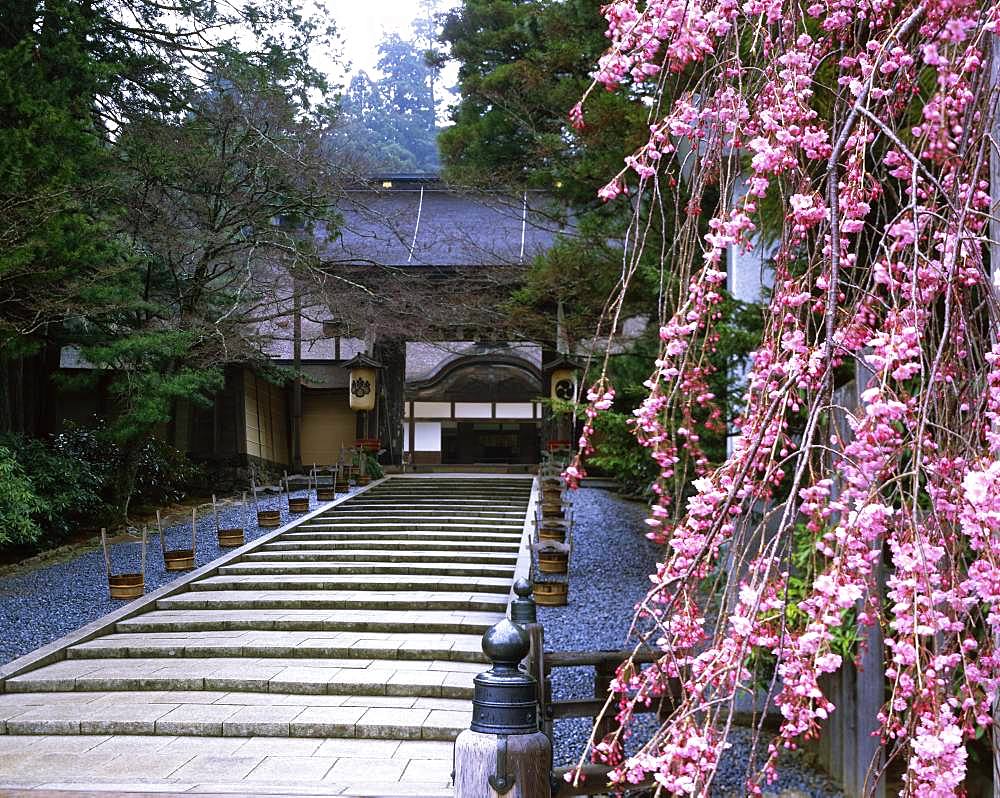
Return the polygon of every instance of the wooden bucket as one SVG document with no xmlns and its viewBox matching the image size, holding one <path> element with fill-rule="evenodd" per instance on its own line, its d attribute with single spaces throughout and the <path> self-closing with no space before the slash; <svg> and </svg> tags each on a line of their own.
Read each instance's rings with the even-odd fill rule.
<svg viewBox="0 0 1000 798">
<path fill-rule="evenodd" d="M 122 573 L 108 576 L 110 597 L 113 599 L 124 600 L 131 600 L 140 597 L 144 594 L 144 577 L 142 573 Z"/>
<path fill-rule="evenodd" d="M 541 516 L 543 520 L 561 520 L 565 518 L 565 507 L 560 503 L 560 504 L 553 506 L 543 504 Z"/>
<path fill-rule="evenodd" d="M 538 531 L 538 536 L 539 540 L 548 540 L 561 542 L 565 542 L 566 538 L 566 526 L 561 523 L 548 521 L 543 521 L 539 524 Z"/>
<path fill-rule="evenodd" d="M 565 574 L 568 572 L 568 552 L 558 551 L 538 551 L 538 566 L 540 571 L 544 573 Z"/>
<path fill-rule="evenodd" d="M 361 486 L 368 485 L 371 481 L 371 476 L 366 474 L 363 475 L 359 474 L 356 478 L 356 485 Z"/>
<path fill-rule="evenodd" d="M 536 581 L 533 585 L 533 594 L 536 604 L 544 606 L 565 606 L 568 602 L 568 584 L 564 582 L 540 582 Z"/>
<path fill-rule="evenodd" d="M 298 514 L 309 512 L 309 497 L 288 497 L 288 507 L 290 512 Z"/>
<path fill-rule="evenodd" d="M 316 491 L 317 495 L 317 502 L 324 502 L 335 501 L 336 495 L 333 486 L 326 486 L 324 487 L 317 487 Z"/>
<path fill-rule="evenodd" d="M 258 510 L 257 513 L 258 526 L 265 528 L 275 528 L 281 525 L 280 510 Z"/>
<path fill-rule="evenodd" d="M 180 549 L 176 550 L 168 550 L 163 552 L 165 567 L 167 571 L 175 571 L 188 570 L 195 567 L 195 552 L 191 549 Z"/>
<path fill-rule="evenodd" d="M 237 547 L 243 545 L 245 541 L 244 529 L 240 528 L 221 528 L 217 530 L 218 544 L 221 547 Z"/>
</svg>

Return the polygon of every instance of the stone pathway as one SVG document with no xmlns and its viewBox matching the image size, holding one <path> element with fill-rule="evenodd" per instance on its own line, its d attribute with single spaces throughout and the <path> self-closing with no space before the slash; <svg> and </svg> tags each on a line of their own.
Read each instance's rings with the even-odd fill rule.
<svg viewBox="0 0 1000 798">
<path fill-rule="evenodd" d="M 470 724 L 473 675 L 484 669 L 479 637 L 504 614 L 519 557 L 524 561 L 526 519 L 532 483 L 528 477 L 461 477 L 395 476 L 284 531 L 139 613 L 117 623 L 113 632 L 69 647 L 64 659 L 6 680 L 0 702 L 0 788 L 94 789 L 301 795 L 451 795 L 452 740 Z"/>
</svg>

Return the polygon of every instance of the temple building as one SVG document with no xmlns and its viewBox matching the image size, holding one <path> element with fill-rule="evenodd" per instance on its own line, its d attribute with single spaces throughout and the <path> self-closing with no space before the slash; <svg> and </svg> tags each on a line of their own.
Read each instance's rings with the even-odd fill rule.
<svg viewBox="0 0 1000 798">
<path fill-rule="evenodd" d="M 549 363 L 557 362 L 558 354 L 510 329 L 503 304 L 522 280 L 526 266 L 566 230 L 566 223 L 537 191 L 514 195 L 449 188 L 435 177 L 390 176 L 373 180 L 346 191 L 338 209 L 340 221 L 335 231 L 314 230 L 324 265 L 324 278 L 305 287 L 294 275 L 276 279 L 273 317 L 261 331 L 271 364 L 299 377 L 276 382 L 273 374 L 241 364 L 227 366 L 225 386 L 209 409 L 180 401 L 165 436 L 178 448 L 215 465 L 297 470 L 337 462 L 342 452 L 365 440 L 378 447 L 382 464 L 395 467 L 478 466 L 526 467 L 537 463 L 556 432 L 549 428 L 541 399 L 551 394 Z M 70 396 L 62 409 L 65 417 L 85 419 L 108 411 L 97 395 Z M 60 365 L 65 369 L 88 367 L 68 348 Z M 352 381 L 352 374 L 363 367 L 370 376 Z"/>
</svg>

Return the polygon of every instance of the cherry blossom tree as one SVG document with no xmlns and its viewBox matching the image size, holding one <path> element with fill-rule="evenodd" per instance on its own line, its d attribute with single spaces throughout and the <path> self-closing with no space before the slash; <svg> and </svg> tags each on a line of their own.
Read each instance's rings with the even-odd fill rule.
<svg viewBox="0 0 1000 798">
<path fill-rule="evenodd" d="M 968 741 L 990 726 L 1000 672 L 1000 394 L 1000 312 L 990 274 L 990 166 L 997 174 L 996 96 L 990 61 L 997 56 L 998 5 L 970 0 L 615 0 L 604 7 L 609 43 L 590 91 L 621 91 L 649 108 L 649 139 L 599 193 L 605 200 L 676 206 L 678 236 L 662 259 L 683 289 L 663 304 L 659 351 L 634 423 L 635 435 L 659 466 L 648 532 L 665 550 L 633 626 L 659 655 L 653 667 L 624 662 L 612 687 L 619 729 L 591 745 L 591 758 L 612 765 L 611 782 L 625 784 L 653 778 L 664 794 L 708 795 L 740 694 L 755 694 L 762 667 L 769 677 L 765 691 L 781 715 L 780 730 L 766 746 L 763 767 L 749 775 L 747 793 L 756 795 L 776 773 L 780 752 L 816 737 L 835 708 L 820 682 L 858 652 L 840 644 L 878 624 L 885 634 L 888 699 L 878 716 L 885 756 L 904 763 L 903 795 L 925 798 L 963 794 Z M 774 239 L 773 277 L 763 341 L 752 357 L 731 455 L 713 465 L 699 452 L 699 433 L 724 423 L 707 381 L 720 318 L 728 250 L 753 247 L 768 235 Z M 614 401 L 614 387 L 603 376 L 591 387 L 579 457 L 564 473 L 571 486 L 584 475 L 594 418 Z M 623 749 L 638 707 L 663 700 L 660 729 L 628 756 Z M 640 213 L 623 264 L 621 294 L 610 303 L 611 328 L 644 243 Z M 804 573 L 794 554 L 804 538 L 810 562 L 803 592 L 791 590 Z M 856 378 L 859 403 L 843 403 L 838 387 Z M 587 124 L 587 97 L 569 113 L 574 127 Z M 875 577 L 878 562 L 885 561 L 885 585 Z M 875 762 L 868 785 L 885 774 Z"/>
</svg>

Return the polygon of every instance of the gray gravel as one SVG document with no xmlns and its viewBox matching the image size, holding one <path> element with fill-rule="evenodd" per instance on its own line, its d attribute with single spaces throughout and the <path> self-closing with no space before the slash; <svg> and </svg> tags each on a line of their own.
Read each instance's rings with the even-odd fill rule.
<svg viewBox="0 0 1000 798">
<path fill-rule="evenodd" d="M 103 554 L 99 546 L 95 549 L 60 563 L 28 569 L 5 576 L 0 584 L 0 665 L 9 662 L 124 606 L 126 602 L 109 599 Z M 212 511 L 203 507 L 199 509 L 196 566 L 200 567 L 235 549 L 218 547 Z M 145 579 L 147 594 L 183 576 L 188 572 L 165 572 L 155 525 L 148 539 Z M 244 527 L 246 543 L 274 530 L 257 527 L 252 500 L 245 510 L 240 504 L 220 506 L 219 521 L 221 527 Z M 139 572 L 141 544 L 137 542 L 111 545 L 113 573 Z M 187 548 L 190 544 L 190 520 L 185 524 L 166 528 L 167 548 Z M 296 516 L 289 515 L 285 496 L 272 495 L 260 499 L 261 509 L 281 509 L 282 524 Z M 306 491 L 292 491 L 292 496 L 304 496 Z M 312 492 L 311 511 L 318 506 Z"/>
<path fill-rule="evenodd" d="M 538 607 L 539 620 L 544 626 L 546 650 L 619 650 L 629 648 L 635 643 L 626 639 L 636 605 L 650 585 L 649 577 L 661 555 L 661 548 L 645 538 L 647 507 L 641 503 L 624 499 L 607 490 L 583 488 L 572 493 L 574 518 L 573 545 L 569 570 L 569 604 L 565 607 Z M 810 767 L 801 753 L 784 756 L 776 783 L 766 788 L 769 793 L 812 798 L 836 798 L 842 794 L 828 777 Z M 712 798 L 734 798 L 745 795 L 744 787 L 751 748 L 751 729 L 736 728 L 730 739 L 733 746 L 724 756 L 713 787 Z M 554 761 L 557 766 L 576 763 L 592 731 L 589 719 L 568 719 L 556 721 Z M 593 668 L 558 668 L 553 672 L 552 687 L 554 699 L 593 698 Z M 631 740 L 634 748 L 656 728 L 655 715 L 642 715 Z"/>
</svg>

